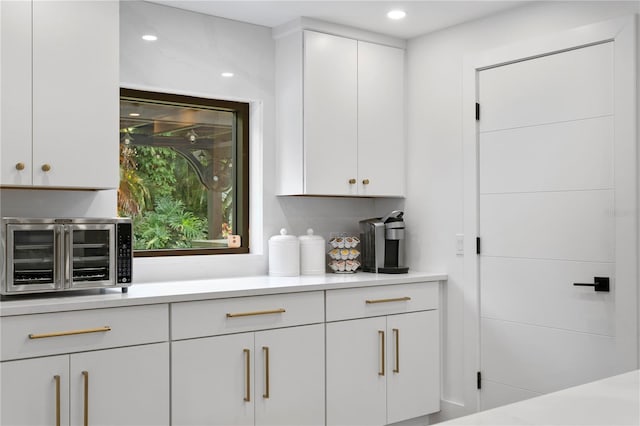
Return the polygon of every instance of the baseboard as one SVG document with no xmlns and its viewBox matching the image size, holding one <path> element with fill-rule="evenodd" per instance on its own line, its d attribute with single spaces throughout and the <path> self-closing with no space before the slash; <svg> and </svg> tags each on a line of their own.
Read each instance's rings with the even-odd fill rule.
<svg viewBox="0 0 640 426">
<path fill-rule="evenodd" d="M 473 412 L 465 408 L 464 404 L 457 402 L 453 401 L 441 400 L 441 408 L 439 412 L 429 415 L 427 424 L 431 425 L 448 420 L 470 414 Z"/>
</svg>

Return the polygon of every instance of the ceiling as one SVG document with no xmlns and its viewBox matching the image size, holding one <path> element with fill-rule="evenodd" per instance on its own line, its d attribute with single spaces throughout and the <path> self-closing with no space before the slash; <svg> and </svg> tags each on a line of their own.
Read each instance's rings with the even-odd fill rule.
<svg viewBox="0 0 640 426">
<path fill-rule="evenodd" d="M 527 2 L 522 0 L 497 1 L 481 0 L 417 0 L 409 1 L 395 0 L 391 1 L 309 0 L 288 0 L 284 1 L 252 0 L 219 1 L 215 0 L 151 0 L 151 2 L 206 14 L 269 27 L 275 27 L 301 17 L 306 17 L 335 23 L 405 39 L 411 38 L 522 5 Z M 388 11 L 396 8 L 404 10 L 408 15 L 402 21 L 392 21 L 385 16 Z"/>
</svg>

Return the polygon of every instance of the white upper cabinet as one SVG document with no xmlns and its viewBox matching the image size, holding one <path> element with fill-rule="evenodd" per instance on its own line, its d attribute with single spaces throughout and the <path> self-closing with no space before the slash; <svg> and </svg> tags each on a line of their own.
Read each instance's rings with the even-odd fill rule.
<svg viewBox="0 0 640 426">
<path fill-rule="evenodd" d="M 276 46 L 276 71 L 279 195 L 404 196 L 404 49 L 311 31 L 304 31 L 278 38 Z"/>
<path fill-rule="evenodd" d="M 118 1 L 85 2 L 37 1 L 33 2 L 1 2 L 0 7 L 1 31 L 1 80 L 2 100 L 0 149 L 2 154 L 0 184 L 4 186 L 21 186 L 100 189 L 117 187 L 119 179 L 118 159 L 119 83 L 119 6 Z"/>
</svg>

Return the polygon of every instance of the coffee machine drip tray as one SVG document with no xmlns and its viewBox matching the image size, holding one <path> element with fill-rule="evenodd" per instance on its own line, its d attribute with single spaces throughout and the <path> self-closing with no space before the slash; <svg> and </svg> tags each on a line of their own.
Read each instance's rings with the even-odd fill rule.
<svg viewBox="0 0 640 426">
<path fill-rule="evenodd" d="M 378 272 L 380 273 L 391 274 L 399 274 L 408 273 L 409 267 L 404 266 L 406 267 L 382 267 L 378 268 Z"/>
</svg>

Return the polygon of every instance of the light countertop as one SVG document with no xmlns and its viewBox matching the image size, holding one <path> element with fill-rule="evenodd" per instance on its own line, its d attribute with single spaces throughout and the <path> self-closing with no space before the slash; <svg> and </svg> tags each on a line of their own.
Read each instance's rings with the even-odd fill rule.
<svg viewBox="0 0 640 426">
<path fill-rule="evenodd" d="M 407 274 L 379 274 L 359 272 L 354 274 L 330 274 L 310 276 L 285 277 L 257 276 L 234 278 L 226 278 L 135 284 L 128 288 L 128 293 L 122 293 L 120 289 L 99 290 L 4 297 L 0 303 L 0 316 L 20 315 L 64 311 L 151 304 L 236 297 L 324 290 L 433 281 L 446 281 L 447 274 L 411 272 Z"/>
<path fill-rule="evenodd" d="M 640 369 L 630 372 L 511 404 L 440 423 L 438 425 L 456 426 L 479 425 L 589 425 L 607 426 L 626 425 L 640 425 Z"/>
</svg>

